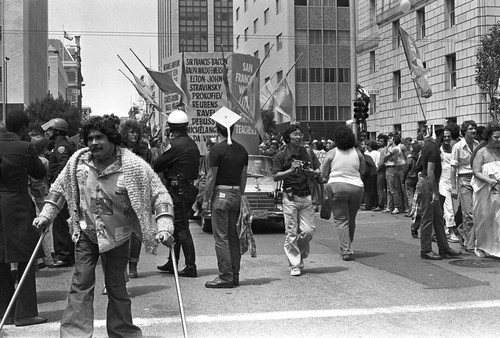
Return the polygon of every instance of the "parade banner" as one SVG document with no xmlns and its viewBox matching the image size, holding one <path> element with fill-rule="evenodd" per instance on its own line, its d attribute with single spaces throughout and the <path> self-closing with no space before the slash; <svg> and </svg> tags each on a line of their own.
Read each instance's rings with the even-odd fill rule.
<svg viewBox="0 0 500 338">
<path fill-rule="evenodd" d="M 188 131 L 189 136 L 197 143 L 201 153 L 206 153 L 206 141 L 212 137 L 217 136 L 215 122 L 210 118 L 216 111 L 224 106 L 228 107 L 226 90 L 223 81 L 223 73 L 224 69 L 222 53 L 186 52 L 184 56 L 184 72 L 186 83 L 190 98 L 190 104 L 186 106 L 186 112 L 190 120 Z M 233 56 L 241 54 L 225 54 L 228 61 L 230 88 L 235 97 L 239 99 L 241 86 L 243 91 L 252 75 L 251 70 L 258 66 L 259 59 L 246 55 L 237 58 Z M 250 154 L 256 153 L 258 149 L 259 137 L 254 127 L 242 119 L 236 124 L 233 139 L 244 145 Z M 178 54 L 164 60 L 162 71 L 170 74 L 174 80 L 180 83 L 180 77 L 182 73 L 182 55 Z M 181 96 L 173 92 L 172 94 L 162 94 L 163 104 L 167 113 L 176 108 Z"/>
</svg>

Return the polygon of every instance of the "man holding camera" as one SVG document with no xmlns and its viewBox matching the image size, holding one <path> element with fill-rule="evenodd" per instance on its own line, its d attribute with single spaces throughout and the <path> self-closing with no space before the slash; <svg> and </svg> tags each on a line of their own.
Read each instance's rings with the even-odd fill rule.
<svg viewBox="0 0 500 338">
<path fill-rule="evenodd" d="M 314 208 L 312 202 L 308 181 L 309 177 L 320 176 L 320 163 L 316 156 L 313 152 L 309 152 L 301 145 L 303 137 L 303 133 L 298 125 L 290 125 L 283 134 L 283 138 L 286 145 L 285 149 L 277 154 L 274 159 L 273 166 L 274 181 L 283 181 L 283 210 L 286 230 L 284 248 L 286 254 L 289 261 L 290 273 L 293 276 L 300 276 L 304 265 L 303 260 L 308 256 L 310 247 L 309 244 L 311 240 L 315 229 L 314 218 Z"/>
</svg>

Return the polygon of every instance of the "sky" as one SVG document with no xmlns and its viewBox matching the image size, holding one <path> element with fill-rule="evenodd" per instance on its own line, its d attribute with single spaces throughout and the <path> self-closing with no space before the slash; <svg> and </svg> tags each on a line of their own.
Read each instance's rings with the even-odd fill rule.
<svg viewBox="0 0 500 338">
<path fill-rule="evenodd" d="M 49 0 L 49 38 L 64 40 L 65 45 L 75 42 L 63 38 L 63 30 L 72 36 L 81 35 L 81 53 L 83 82 L 85 85 L 82 89 L 82 105 L 91 106 L 92 114 L 99 115 L 112 113 L 119 116 L 127 116 L 132 103 L 138 98 L 137 92 L 132 85 L 119 70 L 120 68 L 129 78 L 133 78 L 130 73 L 118 58 L 117 53 L 137 76 L 147 74 L 145 70 L 129 49 L 131 48 L 147 66 L 157 69 L 157 0 Z"/>
</svg>

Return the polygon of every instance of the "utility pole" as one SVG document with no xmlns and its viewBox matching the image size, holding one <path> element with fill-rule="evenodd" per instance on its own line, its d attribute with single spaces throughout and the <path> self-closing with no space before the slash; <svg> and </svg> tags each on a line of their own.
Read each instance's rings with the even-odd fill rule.
<svg viewBox="0 0 500 338">
<path fill-rule="evenodd" d="M 75 36 L 76 50 L 77 72 L 77 91 L 78 89 L 77 105 L 80 116 L 82 116 L 82 83 L 83 81 L 81 69 L 81 51 L 80 40 L 80 36 Z"/>
<path fill-rule="evenodd" d="M 2 0 L 2 27 L 1 31 L 2 55 L 2 92 L 2 110 L 1 121 L 5 121 L 6 117 L 6 111 L 7 107 L 6 98 L 7 72 L 6 68 L 5 49 L 5 1 L 7 0 Z"/>
</svg>

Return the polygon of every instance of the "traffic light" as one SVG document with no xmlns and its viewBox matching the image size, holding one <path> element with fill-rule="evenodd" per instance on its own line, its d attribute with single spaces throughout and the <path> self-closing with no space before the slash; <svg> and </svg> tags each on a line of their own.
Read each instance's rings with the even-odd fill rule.
<svg viewBox="0 0 500 338">
<path fill-rule="evenodd" d="M 368 116 L 368 109 L 369 111 L 368 105 L 365 99 L 361 97 L 358 97 L 354 102 L 354 107 L 355 105 L 354 112 L 354 120 L 355 120 L 357 124 L 361 124 L 363 120 L 367 118 Z"/>
</svg>

